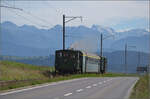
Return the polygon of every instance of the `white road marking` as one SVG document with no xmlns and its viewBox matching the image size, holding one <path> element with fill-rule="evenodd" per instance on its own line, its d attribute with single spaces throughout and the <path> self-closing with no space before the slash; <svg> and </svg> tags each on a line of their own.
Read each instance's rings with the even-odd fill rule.
<svg viewBox="0 0 150 99">
<path fill-rule="evenodd" d="M 64 96 L 68 96 L 72 94 L 73 93 L 66 93 L 68 94 L 64 94 Z"/>
<path fill-rule="evenodd" d="M 59 84 L 71 82 L 85 79 L 89 79 L 87 78 L 83 78 L 79 79 L 76 79 L 63 81 L 57 82 L 52 83 L 38 86 L 24 89 L 17 90 L 8 92 L 2 93 L 0 95 L 3 95 L 1 96 L 6 95 L 16 93 L 17 93 L 30 90 L 40 88 L 49 86 L 54 85 L 58 85 Z"/>
<path fill-rule="evenodd" d="M 56 99 L 60 99 L 57 97 L 53 98 Z"/>
<path fill-rule="evenodd" d="M 140 78 L 137 78 L 132 85 L 128 90 L 127 94 L 125 95 L 124 99 L 129 99 L 130 94 L 133 88 L 139 79 Z"/>
<path fill-rule="evenodd" d="M 80 90 L 76 90 L 76 92 L 80 92 L 84 90 L 82 89 L 78 89 Z"/>
<path fill-rule="evenodd" d="M 106 82 L 105 80 L 104 83 Z"/>
<path fill-rule="evenodd" d="M 97 84 L 93 84 L 93 86 L 97 86 Z"/>
<path fill-rule="evenodd" d="M 86 88 L 91 88 L 91 86 L 87 86 Z"/>
<path fill-rule="evenodd" d="M 99 84 L 102 84 L 102 82 L 99 82 Z"/>
</svg>

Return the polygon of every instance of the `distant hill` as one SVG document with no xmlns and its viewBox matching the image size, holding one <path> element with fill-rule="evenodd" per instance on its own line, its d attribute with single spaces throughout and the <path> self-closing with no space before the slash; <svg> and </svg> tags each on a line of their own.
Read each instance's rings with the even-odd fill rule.
<svg viewBox="0 0 150 99">
<path fill-rule="evenodd" d="M 38 56 L 30 57 L 23 57 L 7 56 L 0 56 L 0 60 L 6 60 L 19 62 L 23 63 L 36 65 L 43 66 L 54 66 L 55 58 L 54 54 L 49 56 L 42 56 L 36 57 Z M 107 57 L 108 61 L 107 71 L 110 72 L 124 72 L 125 70 L 125 65 L 124 63 L 125 59 L 124 55 L 124 51 L 116 51 L 114 52 L 105 52 L 104 51 L 103 56 Z M 133 73 L 137 72 L 136 71 L 136 67 L 138 66 L 138 54 L 140 53 L 133 51 L 128 51 L 127 54 L 127 58 L 128 72 Z M 141 52 L 140 55 L 141 57 L 140 62 L 140 66 L 145 66 L 149 64 L 150 64 L 150 54 Z M 99 52 L 98 53 L 99 55 Z"/>
<path fill-rule="evenodd" d="M 113 52 L 104 52 L 104 56 L 107 57 L 108 61 L 108 71 L 113 72 L 125 72 L 125 52 L 123 51 L 117 51 Z M 139 63 L 138 58 L 138 56 L 139 52 L 132 51 L 128 51 L 127 54 L 127 64 L 128 72 L 131 73 L 135 73 L 136 71 L 137 66 L 148 66 L 146 65 L 150 64 L 150 53 L 145 53 L 141 52 L 140 55 L 140 64 L 137 63 Z"/>
<path fill-rule="evenodd" d="M 128 50 L 133 50 L 145 52 L 150 53 L 150 35 L 144 35 L 140 36 L 131 36 L 127 37 L 117 40 L 116 41 L 112 43 L 111 48 L 114 48 L 118 50 L 124 50 L 125 49 L 125 45 L 126 43 L 129 47 L 127 47 Z M 135 46 L 135 48 L 130 47 L 130 46 Z"/>
<path fill-rule="evenodd" d="M 0 50 L 2 54 L 2 55 L 11 56 L 9 55 L 14 56 L 48 56 L 49 55 L 51 50 L 47 48 L 43 49 L 45 48 L 38 48 L 27 46 L 16 44 L 15 44 L 11 42 L 2 42 L 1 48 L 0 49 L 2 50 Z"/>
<path fill-rule="evenodd" d="M 25 57 L 11 56 L 0 56 L 0 60 L 5 60 L 19 62 L 27 64 L 30 64 L 40 66 L 54 66 L 55 56 L 54 55 L 51 55 L 47 56 L 39 56 Z"/>
<path fill-rule="evenodd" d="M 7 21 L 8 22 L 1 23 L 1 35 L 0 33 L 1 39 L 0 43 L 1 45 L 0 49 L 1 55 L 14 56 L 47 56 L 50 54 L 54 54 L 56 49 L 62 49 L 62 27 L 61 25 L 57 25 L 49 29 L 39 29 L 33 26 L 25 25 L 21 26 L 17 26 L 17 25 L 11 22 Z M 104 33 L 104 37 L 111 35 L 115 35 L 115 38 L 112 37 L 107 39 L 103 41 L 103 46 L 104 50 L 110 52 L 119 50 L 123 50 L 124 48 L 125 43 L 128 43 L 128 45 L 133 45 L 137 46 L 137 48 L 132 50 L 139 50 L 143 52 L 149 52 L 150 48 L 150 41 L 149 43 L 150 32 L 149 32 L 144 29 L 133 29 L 128 31 L 120 32 L 116 32 L 113 28 L 100 26 L 98 25 L 93 25 L 91 28 L 83 26 L 73 27 L 66 27 L 66 48 L 69 48 L 71 45 L 76 44 L 83 44 L 79 46 L 81 47 L 77 47 L 77 49 L 81 49 L 85 50 L 90 49 L 87 51 L 91 52 L 95 52 L 99 50 L 100 40 L 100 33 Z"/>
</svg>

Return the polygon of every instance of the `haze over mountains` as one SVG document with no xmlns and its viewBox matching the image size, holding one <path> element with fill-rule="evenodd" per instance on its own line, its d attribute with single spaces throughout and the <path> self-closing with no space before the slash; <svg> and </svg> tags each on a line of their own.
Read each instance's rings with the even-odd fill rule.
<svg viewBox="0 0 150 99">
<path fill-rule="evenodd" d="M 138 64 L 138 51 L 140 51 L 141 58 L 140 63 L 141 66 L 145 66 L 149 64 L 150 55 L 150 32 L 149 32 L 144 29 L 134 29 L 126 31 L 120 32 L 116 32 L 113 28 L 100 26 L 98 25 L 94 25 L 91 27 L 80 26 L 76 27 L 66 27 L 66 48 L 73 48 L 79 50 L 83 50 L 88 52 L 99 53 L 100 41 L 100 33 L 103 33 L 103 37 L 108 39 L 103 39 L 103 49 L 104 53 L 103 53 L 108 59 L 108 71 L 115 72 L 124 72 L 124 47 L 126 42 L 129 46 L 136 46 L 136 48 L 132 48 L 128 47 L 128 54 L 127 59 L 129 71 L 127 72 L 134 72 L 136 71 L 136 67 Z M 55 58 L 54 54 L 55 50 L 60 49 L 62 49 L 62 27 L 61 25 L 57 25 L 52 28 L 48 29 L 39 29 L 33 26 L 25 25 L 21 26 L 17 26 L 17 25 L 11 22 L 7 21 L 8 22 L 1 23 L 1 30 L 0 34 L 1 38 L 0 44 L 1 42 L 0 53 L 0 60 L 8 60 L 20 62 L 37 65 L 41 65 L 54 66 L 54 62 Z M 15 56 L 20 56 L 18 57 L 13 57 Z M 22 57 L 24 58 L 19 58 Z"/>
<path fill-rule="evenodd" d="M 7 21 L 8 22 L 1 23 L 1 46 L 1 55 L 20 56 L 47 56 L 54 53 L 56 49 L 62 49 L 62 27 L 61 25 L 57 25 L 52 28 L 48 29 L 39 29 L 33 26 L 26 25 L 20 26 L 18 26 L 11 22 Z M 103 43 L 103 47 L 105 52 L 111 52 L 119 50 L 124 50 L 124 46 L 126 42 L 129 46 L 136 46 L 136 49 L 131 49 L 144 52 L 149 53 L 150 47 L 150 46 L 148 46 L 150 42 L 150 32 L 149 32 L 144 29 L 133 29 L 128 31 L 120 32 L 116 32 L 114 29 L 97 25 L 94 25 L 90 28 L 84 26 L 72 27 L 66 27 L 66 48 L 73 47 L 76 49 L 83 50 L 90 52 L 96 52 L 99 50 L 100 38 L 100 33 L 103 33 L 104 38 L 111 35 L 114 35 L 114 37 L 110 37 L 104 40 Z M 72 45 L 76 44 L 76 46 Z"/>
</svg>

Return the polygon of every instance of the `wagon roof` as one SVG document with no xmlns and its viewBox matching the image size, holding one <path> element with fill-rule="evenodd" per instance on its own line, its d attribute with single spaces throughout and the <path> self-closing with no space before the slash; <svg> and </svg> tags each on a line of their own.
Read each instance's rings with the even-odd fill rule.
<svg viewBox="0 0 150 99">
<path fill-rule="evenodd" d="M 93 58 L 100 59 L 100 56 L 97 55 L 93 53 L 89 53 L 82 51 L 80 51 L 84 54 L 82 55 Z"/>
<path fill-rule="evenodd" d="M 89 53 L 84 51 L 77 50 L 73 50 L 67 49 L 65 50 L 56 50 L 59 51 L 73 51 L 80 52 L 84 55 L 82 56 L 85 56 L 93 58 L 100 59 L 100 56 L 97 55 L 93 53 Z"/>
</svg>

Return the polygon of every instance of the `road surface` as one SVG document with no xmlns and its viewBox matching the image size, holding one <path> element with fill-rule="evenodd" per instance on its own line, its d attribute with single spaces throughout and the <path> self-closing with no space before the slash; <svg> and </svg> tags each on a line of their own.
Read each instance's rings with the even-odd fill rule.
<svg viewBox="0 0 150 99">
<path fill-rule="evenodd" d="M 98 78 L 94 77 L 96 78 L 86 78 L 71 80 L 58 82 L 56 83 L 47 84 L 39 86 L 29 88 L 25 89 L 17 90 L 9 92 L 1 93 L 0 95 L 0 99 L 125 99 L 129 98 L 129 97 L 131 90 L 138 79 L 139 78 L 133 77 L 104 77 Z"/>
</svg>

